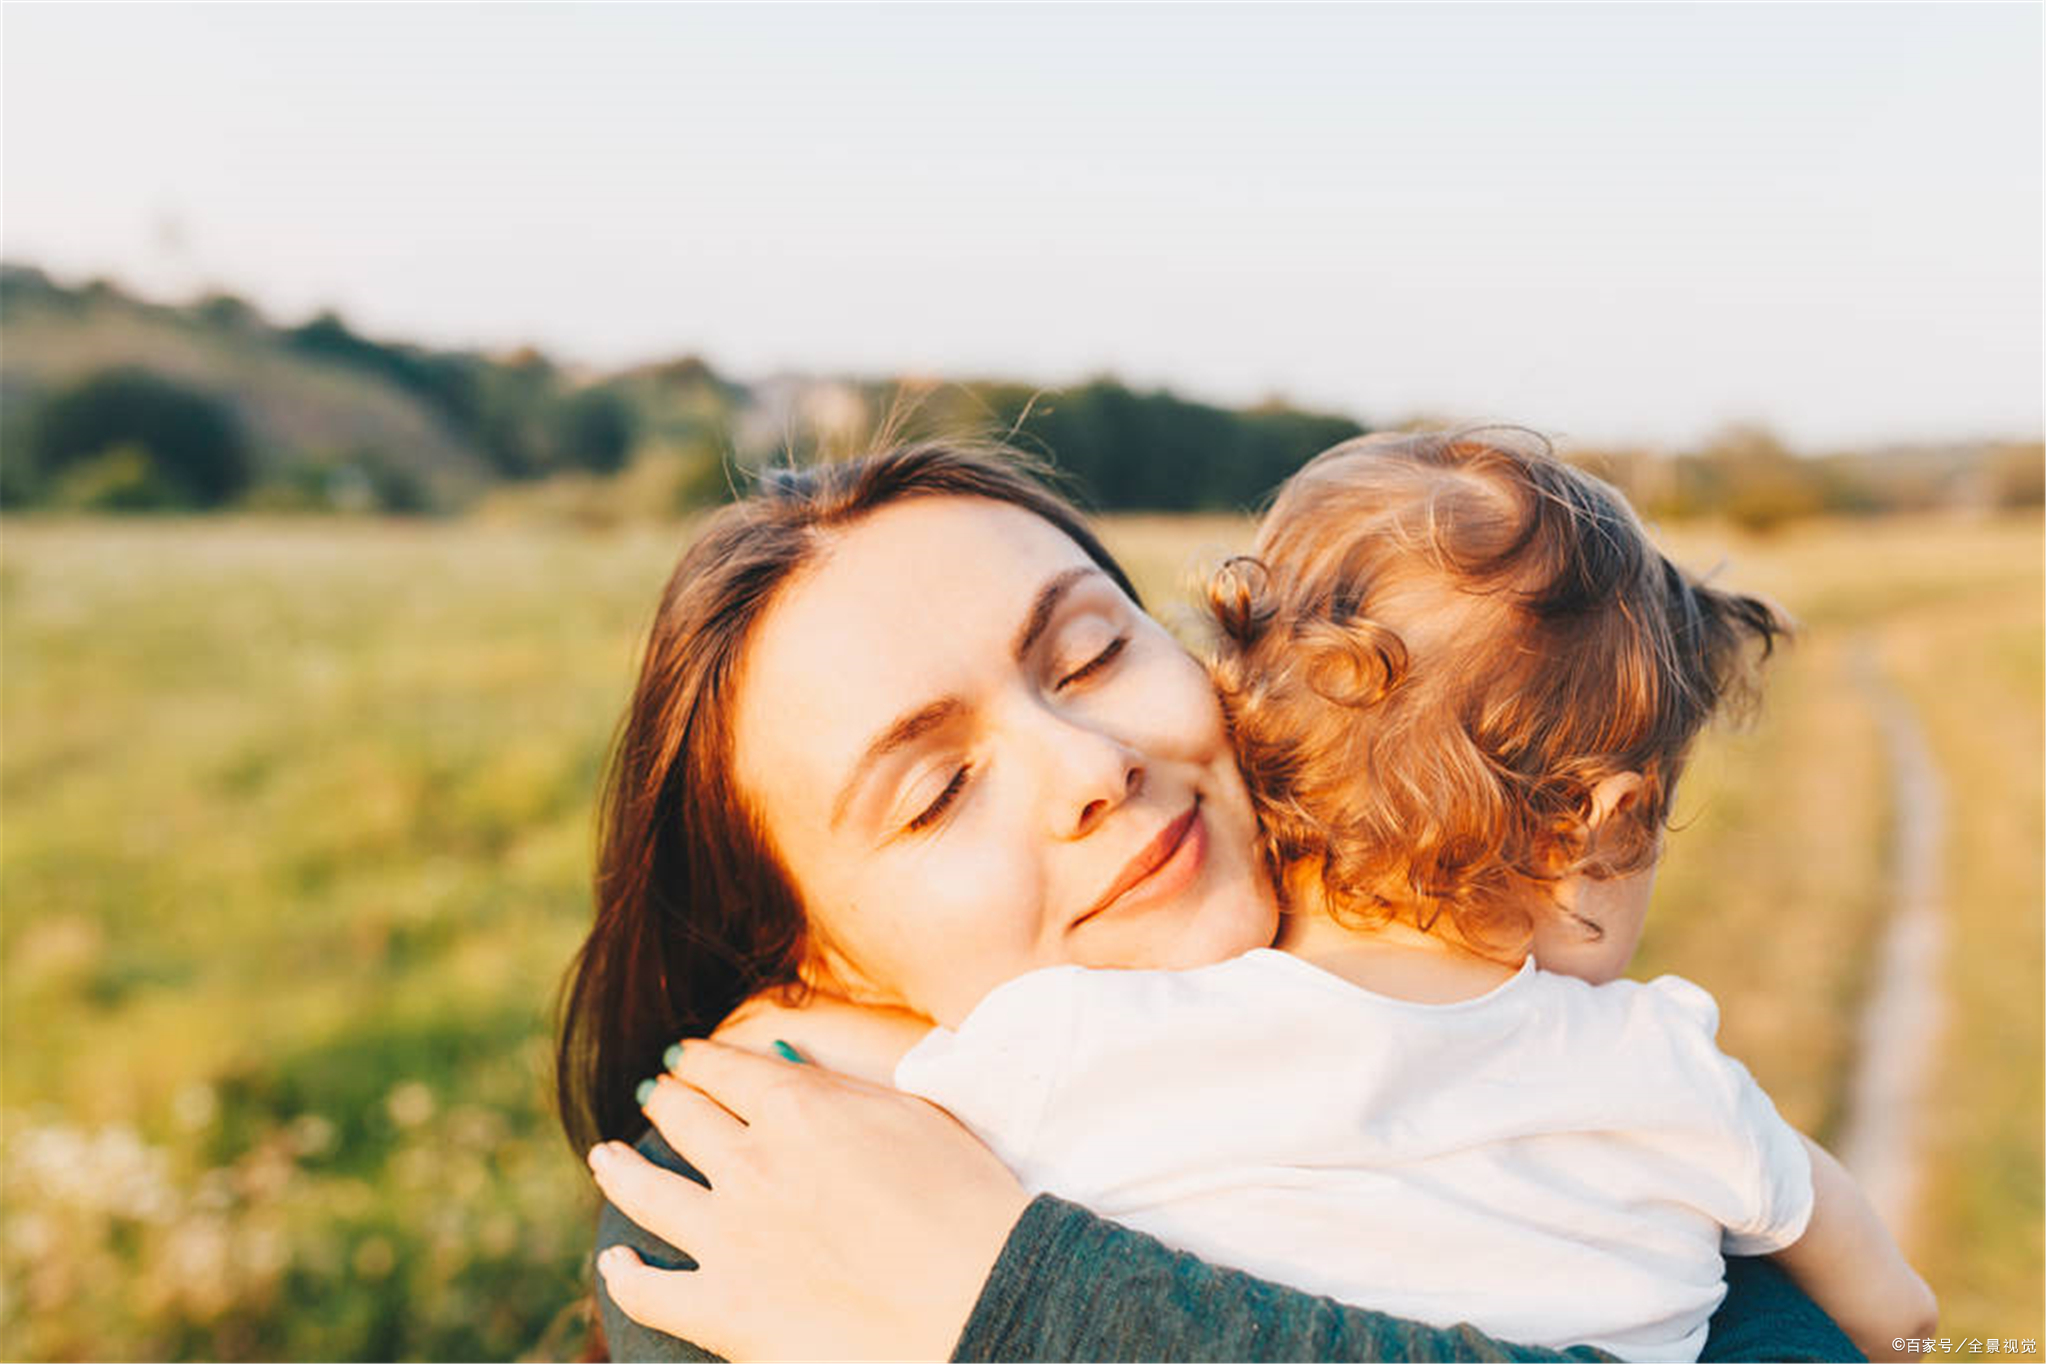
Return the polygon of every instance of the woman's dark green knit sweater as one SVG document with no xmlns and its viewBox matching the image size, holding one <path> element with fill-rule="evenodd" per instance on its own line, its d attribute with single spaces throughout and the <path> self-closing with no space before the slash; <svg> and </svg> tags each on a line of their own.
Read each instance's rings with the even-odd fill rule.
<svg viewBox="0 0 2046 1364">
<path fill-rule="evenodd" d="M 1560 1352 L 1497 1341 L 1469 1327 L 1433 1327 L 1338 1303 L 1213 1265 L 1056 1198 L 1039 1196 L 1015 1226 L 953 1350 L 956 1360 L 1305 1360 L 1522 1361 L 1606 1359 L 1588 1346 Z M 1849 1361 L 1863 1359 L 1829 1318 L 1770 1263 L 1761 1260 L 1728 1260 L 1728 1296 L 1712 1320 L 1702 1360 Z M 598 1279 L 602 1321 L 612 1360 L 700 1361 L 718 1356 L 633 1322 L 604 1293 Z M 663 1268 L 694 1267 L 690 1259 L 605 1205 L 596 1250 L 622 1242 Z M 650 1159 L 693 1178 L 701 1178 L 652 1131 L 638 1146 Z"/>
</svg>

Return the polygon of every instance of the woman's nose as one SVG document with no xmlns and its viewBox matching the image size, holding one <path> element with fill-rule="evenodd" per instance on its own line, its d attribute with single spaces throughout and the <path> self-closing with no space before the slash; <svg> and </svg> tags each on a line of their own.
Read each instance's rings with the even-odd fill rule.
<svg viewBox="0 0 2046 1364">
<path fill-rule="evenodd" d="M 1136 796 L 1141 790 L 1143 779 L 1143 768 L 1132 761 L 1126 769 L 1121 790 L 1113 795 L 1095 796 L 1082 805 L 1077 820 L 1073 826 L 1071 836 L 1077 838 L 1085 836 L 1101 823 L 1120 804 Z"/>
<path fill-rule="evenodd" d="M 1083 726 L 1062 723 L 1057 734 L 1048 737 L 1046 772 L 1053 831 L 1057 836 L 1076 839 L 1088 835 L 1122 805 L 1142 791 L 1146 771 L 1140 755 L 1114 737 Z"/>
</svg>

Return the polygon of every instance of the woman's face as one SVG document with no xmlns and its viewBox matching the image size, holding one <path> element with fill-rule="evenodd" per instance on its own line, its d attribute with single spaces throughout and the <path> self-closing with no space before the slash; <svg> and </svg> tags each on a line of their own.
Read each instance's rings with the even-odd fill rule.
<svg viewBox="0 0 2046 1364">
<path fill-rule="evenodd" d="M 1177 968 L 1214 962 L 1272 941 L 1277 910 L 1254 851 L 1255 822 L 1206 673 L 1058 528 L 1008 503 L 934 496 L 888 506 L 833 535 L 818 564 L 788 583 L 755 629 L 738 682 L 735 765 L 741 788 L 764 823 L 809 912 L 821 964 L 856 997 L 900 1004 L 955 1026 L 990 989 L 1024 972 L 1053 964 Z"/>
</svg>

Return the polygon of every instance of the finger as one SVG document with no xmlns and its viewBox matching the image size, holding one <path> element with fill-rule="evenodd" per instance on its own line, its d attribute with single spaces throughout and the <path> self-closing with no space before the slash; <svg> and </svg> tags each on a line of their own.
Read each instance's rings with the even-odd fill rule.
<svg viewBox="0 0 2046 1364">
<path fill-rule="evenodd" d="M 750 1121 L 764 1098 L 800 1086 L 837 1084 L 838 1077 L 817 1067 L 761 1055 L 708 1040 L 691 1039 L 682 1045 L 672 1074 L 703 1092 L 742 1121 Z"/>
<path fill-rule="evenodd" d="M 622 1142 L 604 1142 L 592 1148 L 587 1162 L 604 1197 L 633 1223 L 701 1262 L 705 1246 L 713 1240 L 714 1205 L 710 1191 L 697 1182 L 659 1167 Z"/>
<path fill-rule="evenodd" d="M 705 1309 L 716 1301 L 701 1270 L 664 1270 L 645 1264 L 634 1250 L 624 1245 L 612 1245 L 597 1257 L 597 1269 L 612 1300 L 624 1314 L 642 1325 L 713 1350 L 718 1349 L 715 1330 Z"/>
<path fill-rule="evenodd" d="M 745 1132 L 745 1123 L 736 1114 L 696 1086 L 668 1073 L 656 1077 L 642 1108 L 669 1146 L 703 1173 L 714 1186 L 718 1180 L 718 1170 L 727 1165 L 733 1145 Z"/>
</svg>

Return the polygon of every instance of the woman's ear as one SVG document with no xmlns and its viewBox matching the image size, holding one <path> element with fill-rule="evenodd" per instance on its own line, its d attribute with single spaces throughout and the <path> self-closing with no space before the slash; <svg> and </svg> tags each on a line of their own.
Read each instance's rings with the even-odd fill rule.
<svg viewBox="0 0 2046 1364">
<path fill-rule="evenodd" d="M 1592 788 L 1590 799 L 1591 807 L 1587 821 L 1589 830 L 1595 834 L 1612 814 L 1624 809 L 1643 792 L 1647 785 L 1647 779 L 1641 772 L 1629 770 L 1612 774 L 1603 779 Z"/>
</svg>

